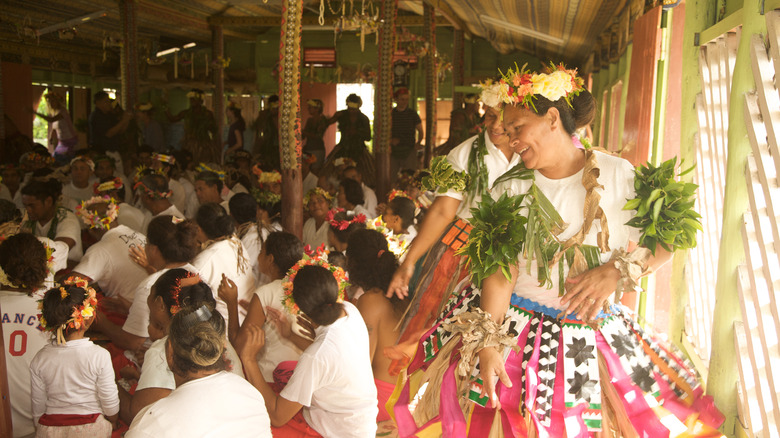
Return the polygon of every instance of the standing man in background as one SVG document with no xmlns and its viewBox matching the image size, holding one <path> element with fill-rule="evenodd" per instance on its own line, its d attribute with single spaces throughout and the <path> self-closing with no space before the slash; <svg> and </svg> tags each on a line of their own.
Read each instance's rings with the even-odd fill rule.
<svg viewBox="0 0 780 438">
<path fill-rule="evenodd" d="M 394 94 L 396 105 L 392 111 L 391 146 L 391 178 L 394 179 L 400 169 L 415 169 L 419 168 L 418 151 L 422 149 L 421 145 L 424 135 L 421 119 L 416 111 L 409 107 L 410 96 L 408 88 L 398 88 Z"/>
</svg>

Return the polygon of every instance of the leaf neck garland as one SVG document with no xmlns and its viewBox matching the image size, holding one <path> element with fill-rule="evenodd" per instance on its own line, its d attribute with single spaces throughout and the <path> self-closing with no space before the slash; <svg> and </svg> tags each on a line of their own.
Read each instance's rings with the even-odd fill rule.
<svg viewBox="0 0 780 438">
<path fill-rule="evenodd" d="M 470 180 L 469 176 L 464 172 L 455 171 L 451 164 L 447 160 L 445 156 L 439 156 L 432 159 L 430 164 L 429 175 L 422 179 L 421 184 L 423 190 L 430 190 L 439 193 L 445 193 L 450 190 L 464 192 L 469 185 Z"/>
</svg>

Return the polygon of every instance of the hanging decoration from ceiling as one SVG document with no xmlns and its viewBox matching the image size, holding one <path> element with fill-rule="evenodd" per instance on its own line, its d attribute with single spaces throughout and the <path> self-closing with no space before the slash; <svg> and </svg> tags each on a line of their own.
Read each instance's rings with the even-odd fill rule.
<svg viewBox="0 0 780 438">
<path fill-rule="evenodd" d="M 325 21 L 324 16 L 325 12 L 324 3 L 327 3 L 328 8 L 332 14 L 338 16 L 334 22 L 334 44 L 341 34 L 345 32 L 357 31 L 360 37 L 361 52 L 365 50 L 365 37 L 371 34 L 375 34 L 375 44 L 379 45 L 379 37 L 378 32 L 381 22 L 379 19 L 379 10 L 374 4 L 374 0 L 361 0 L 361 8 L 359 14 L 355 9 L 354 4 L 354 0 L 349 0 L 349 14 L 347 14 L 347 0 L 342 0 L 340 7 L 333 8 L 334 0 L 325 0 L 320 3 L 319 16 L 319 24 L 324 25 Z"/>
</svg>

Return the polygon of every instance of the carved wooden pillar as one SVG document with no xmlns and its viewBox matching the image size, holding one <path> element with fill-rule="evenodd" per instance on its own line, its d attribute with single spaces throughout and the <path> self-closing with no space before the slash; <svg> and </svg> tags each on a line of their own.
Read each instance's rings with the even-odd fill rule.
<svg viewBox="0 0 780 438">
<path fill-rule="evenodd" d="M 125 110 L 132 111 L 137 102 L 138 96 L 139 70 L 138 60 L 137 33 L 137 27 L 136 23 L 137 15 L 137 5 L 135 0 L 120 0 L 119 7 L 122 35 L 122 45 L 120 53 L 121 89 L 120 102 Z"/>
<path fill-rule="evenodd" d="M 280 105 L 279 112 L 279 136 L 282 182 L 282 225 L 285 230 L 301 238 L 303 222 L 301 159 L 300 82 L 300 58 L 301 22 L 303 5 L 302 0 L 284 0 L 281 20 L 279 90 Z"/>
<path fill-rule="evenodd" d="M 376 162 L 376 192 L 379 199 L 384 199 L 391 187 L 391 181 L 395 176 L 390 174 L 390 152 L 392 97 L 393 90 L 392 85 L 393 78 L 392 65 L 392 57 L 395 50 L 395 25 L 397 9 L 397 0 L 383 0 L 380 12 L 380 19 L 378 57 L 377 80 L 375 92 L 374 139 L 373 145 Z"/>
<path fill-rule="evenodd" d="M 217 137 L 215 140 L 217 150 L 222 151 L 222 134 L 224 127 L 225 114 L 224 99 L 224 68 L 222 62 L 224 58 L 224 44 L 223 27 L 219 25 L 210 26 L 212 34 L 212 57 L 215 62 L 212 79 L 214 84 L 213 111 L 217 127 Z"/>
<path fill-rule="evenodd" d="M 437 117 L 436 108 L 438 92 L 438 78 L 436 52 L 435 17 L 435 9 L 426 2 L 424 5 L 424 37 L 428 44 L 428 53 L 425 59 L 426 75 L 426 90 L 425 99 L 426 103 L 425 107 L 426 111 L 425 144 L 424 166 L 428 168 L 435 145 L 437 129 L 436 119 Z"/>
<path fill-rule="evenodd" d="M 454 30 L 453 51 L 453 81 L 452 106 L 453 110 L 460 108 L 462 105 L 463 97 L 463 93 L 456 91 L 456 87 L 464 85 L 464 58 L 465 40 L 463 30 L 456 29 Z"/>
</svg>

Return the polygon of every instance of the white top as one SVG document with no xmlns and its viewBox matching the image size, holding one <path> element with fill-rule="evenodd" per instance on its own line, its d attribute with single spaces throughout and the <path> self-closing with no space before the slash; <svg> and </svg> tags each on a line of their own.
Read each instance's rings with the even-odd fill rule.
<svg viewBox="0 0 780 438">
<path fill-rule="evenodd" d="M 246 233 L 241 239 L 243 246 L 244 244 L 245 254 L 252 267 L 252 271 L 258 283 L 258 286 L 267 283 L 267 277 L 259 271 L 259 267 L 258 256 L 262 248 L 262 244 L 272 231 L 283 231 L 279 223 L 273 223 L 270 230 L 264 226 L 258 235 L 258 226 L 253 225 L 248 229 Z M 242 307 L 239 307 L 239 312 L 247 313 Z"/>
<path fill-rule="evenodd" d="M 147 244 L 145 236 L 123 225 L 119 225 L 105 233 L 100 241 L 96 243 L 89 248 L 79 264 L 75 267 L 74 271 L 87 276 L 99 284 L 104 294 L 108 297 L 121 297 L 132 303 L 135 291 L 139 284 L 147 275 L 146 271 L 131 259 L 129 253 L 130 249 L 135 247 L 142 248 Z"/>
<path fill-rule="evenodd" d="M 118 205 L 117 217 L 116 220 L 118 224 L 126 226 L 133 230 L 140 232 L 145 232 L 144 223 L 145 225 L 146 217 L 143 211 L 128 203 L 124 202 Z"/>
<path fill-rule="evenodd" d="M 39 330 L 38 310 L 36 300 L 42 296 L 32 297 L 23 292 L 0 290 L 0 311 L 2 311 L 2 327 L 5 359 L 8 379 L 11 409 L 11 417 L 13 424 L 13 434 L 15 438 L 29 435 L 35 433 L 31 406 L 30 365 L 36 354 L 49 342 L 50 335 Z"/>
<path fill-rule="evenodd" d="M 100 413 L 109 416 L 119 413 L 119 398 L 110 353 L 105 349 L 94 344 L 88 337 L 60 344 L 49 343 L 36 355 L 30 366 L 31 376 L 33 417 L 36 422 L 44 414 L 62 414 L 85 415 Z"/>
<path fill-rule="evenodd" d="M 310 218 L 304 223 L 302 235 L 303 237 L 302 241 L 304 245 L 308 245 L 313 249 L 315 249 L 321 245 L 328 245 L 328 236 L 329 224 L 327 221 L 323 221 L 322 225 L 318 228 L 316 228 L 316 223 L 314 218 Z"/>
<path fill-rule="evenodd" d="M 353 213 L 356 215 L 362 214 L 367 218 L 365 219 L 370 220 L 374 218 L 374 217 L 369 210 L 364 207 L 364 205 L 358 205 L 354 208 Z"/>
<path fill-rule="evenodd" d="M 242 272 L 239 270 L 238 247 L 241 247 L 241 252 L 246 258 L 246 253 L 240 240 L 234 238 L 214 242 L 198 254 L 192 263 L 202 280 L 209 285 L 217 302 L 216 310 L 228 321 L 227 305 L 218 296 L 218 288 L 224 274 L 235 283 L 238 289 L 238 300 L 250 300 L 255 284 L 255 279 L 247 260 Z M 239 322 L 243 323 L 243 318 L 239 313 Z"/>
<path fill-rule="evenodd" d="M 5 199 L 9 201 L 13 201 L 13 197 L 11 195 L 10 191 L 7 187 L 7 186 L 1 183 L 0 184 L 0 199 Z"/>
<path fill-rule="evenodd" d="M 311 190 L 317 187 L 318 181 L 318 177 L 313 172 L 309 172 L 302 182 L 303 189 L 302 193 L 306 194 Z"/>
<path fill-rule="evenodd" d="M 146 234 L 149 223 L 155 218 L 161 216 L 169 215 L 174 216 L 181 218 L 185 217 L 183 213 L 172 203 L 169 207 L 158 214 L 154 215 L 148 210 L 144 210 L 145 219 L 143 225 L 143 233 Z"/>
<path fill-rule="evenodd" d="M 184 188 L 180 182 L 174 179 L 170 179 L 168 183 L 170 189 L 172 193 L 170 200 L 172 204 L 176 206 L 179 211 L 183 211 L 186 207 L 186 199 L 187 195 Z"/>
<path fill-rule="evenodd" d="M 174 390 L 176 386 L 174 376 L 168 365 L 166 354 L 166 344 L 168 335 L 155 341 L 146 352 L 144 356 L 144 361 L 136 391 L 149 388 L 160 388 Z M 225 354 L 231 368 L 231 372 L 242 378 L 244 377 L 243 370 L 240 360 L 236 352 L 230 343 L 226 341 L 226 350 Z"/>
<path fill-rule="evenodd" d="M 640 231 L 636 228 L 624 225 L 634 216 L 635 212 L 622 210 L 627 200 L 635 198 L 634 183 L 634 168 L 627 160 L 595 151 L 600 171 L 598 182 L 605 187 L 596 191 L 602 196 L 599 203 L 606 216 L 609 228 L 609 236 L 608 245 L 611 250 L 627 248 L 629 241 L 638 241 Z M 545 177 L 537 171 L 534 172 L 536 185 L 549 199 L 568 226 L 558 237 L 561 241 L 565 241 L 580 230 L 584 219 L 583 212 L 586 192 L 582 184 L 583 169 L 577 173 L 565 178 L 553 180 Z M 552 284 L 551 289 L 540 287 L 537 278 L 536 262 L 532 262 L 531 275 L 527 274 L 524 260 L 521 256 L 519 268 L 520 273 L 514 291 L 517 296 L 528 298 L 548 307 L 563 309 L 558 296 L 559 275 L 557 265 L 550 268 Z M 513 180 L 505 182 L 509 196 L 527 192 L 533 182 L 529 180 Z M 597 234 L 601 229 L 599 221 L 594 219 L 590 232 L 586 235 L 583 244 L 597 246 Z M 612 251 L 601 254 L 601 262 L 605 264 L 611 257 Z M 504 190 L 493 190 L 494 196 L 499 196 Z M 564 279 L 568 271 L 568 266 L 564 264 Z"/>
<path fill-rule="evenodd" d="M 76 207 L 81 204 L 82 201 L 88 200 L 95 196 L 93 189 L 93 182 L 91 179 L 85 188 L 77 188 L 71 181 L 63 187 L 62 192 L 65 207 L 75 212 Z"/>
<path fill-rule="evenodd" d="M 63 218 L 58 222 L 55 234 L 55 238 L 69 238 L 75 241 L 75 245 L 69 249 L 68 259 L 78 263 L 83 254 L 81 236 L 81 222 L 72 211 L 58 208 L 55 214 L 64 214 Z M 35 223 L 35 236 L 39 236 L 46 237 L 52 224 L 53 220 L 42 225 L 37 220 Z"/>
<path fill-rule="evenodd" d="M 364 196 L 364 203 L 363 205 L 370 214 L 372 218 L 377 216 L 376 212 L 377 202 L 377 197 L 374 190 L 362 183 L 361 184 Z"/>
<path fill-rule="evenodd" d="M 492 186 L 496 179 L 521 162 L 519 155 L 513 154 L 511 160 L 507 160 L 506 156 L 493 144 L 488 134 L 485 134 L 485 140 L 487 153 L 483 158 L 488 174 L 488 187 Z M 447 159 L 455 171 L 468 171 L 468 159 L 472 149 L 472 144 L 475 148 L 477 135 L 469 138 L 455 148 L 447 155 Z M 469 206 L 462 202 L 458 210 L 457 215 L 465 220 L 471 217 L 470 209 L 476 206 L 481 199 L 481 194 L 476 194 Z M 437 196 L 447 196 L 456 199 L 460 201 L 464 201 L 465 197 L 463 192 L 450 190 L 443 194 L 437 194 Z"/>
<path fill-rule="evenodd" d="M 304 417 L 308 424 L 325 437 L 352 437 L 359 438 L 372 437 L 376 434 L 377 394 L 370 358 L 368 332 L 359 311 L 352 303 L 344 302 L 344 308 L 348 316 L 340 318 L 331 325 L 315 328 L 315 342 L 303 352 L 292 376 L 280 395 L 287 400 L 302 404 Z"/>
<path fill-rule="evenodd" d="M 131 306 L 129 310 L 128 316 L 122 328 L 123 331 L 141 337 L 149 337 L 148 328 L 150 317 L 150 310 L 147 301 L 151 291 L 151 288 L 160 277 L 170 269 L 164 268 L 156 272 L 147 276 L 140 281 L 135 289 Z M 196 272 L 195 267 L 188 263 L 180 267 L 191 272 Z"/>
<path fill-rule="evenodd" d="M 125 436 L 127 438 L 147 438 L 211 437 L 215 438 L 232 437 L 272 438 L 270 422 L 262 395 L 244 379 L 224 371 L 212 375 L 187 382 L 175 389 L 171 394 L 147 407 L 137 414 Z"/>
<path fill-rule="evenodd" d="M 282 361 L 297 361 L 301 354 L 301 350 L 291 341 L 281 336 L 278 331 L 275 325 L 267 317 L 263 328 L 265 332 L 265 345 L 256 358 L 265 381 L 269 382 L 273 382 L 273 371 Z M 284 293 L 282 286 L 282 280 L 279 279 L 258 288 L 254 293 L 258 298 L 264 309 L 269 306 L 281 311 L 291 322 L 295 320 L 282 304 Z"/>
</svg>

